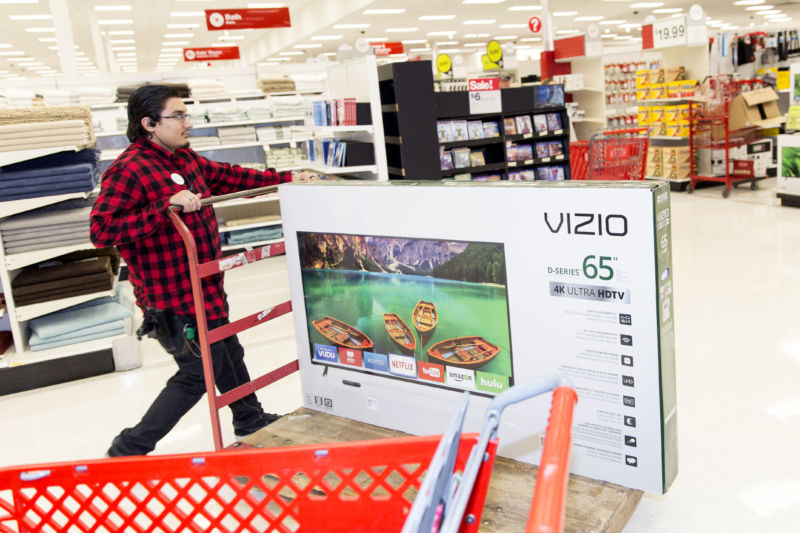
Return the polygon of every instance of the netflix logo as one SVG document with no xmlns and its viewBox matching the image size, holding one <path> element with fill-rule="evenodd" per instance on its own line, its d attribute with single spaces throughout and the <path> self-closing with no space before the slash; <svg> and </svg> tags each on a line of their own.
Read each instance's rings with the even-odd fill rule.
<svg viewBox="0 0 800 533">
<path fill-rule="evenodd" d="M 389 354 L 389 373 L 400 376 L 416 378 L 417 376 L 416 359 L 413 357 L 409 357 L 396 354 Z"/>
</svg>

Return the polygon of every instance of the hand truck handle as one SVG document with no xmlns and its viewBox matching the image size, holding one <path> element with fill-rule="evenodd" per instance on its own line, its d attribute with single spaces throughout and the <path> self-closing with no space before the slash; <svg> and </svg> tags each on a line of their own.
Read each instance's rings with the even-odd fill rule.
<svg viewBox="0 0 800 533">
<path fill-rule="evenodd" d="M 279 187 L 276 185 L 269 186 L 230 193 L 225 195 L 213 196 L 201 199 L 201 207 L 228 200 L 245 197 L 261 195 L 277 191 Z M 167 209 L 176 212 L 183 210 L 180 206 L 174 204 L 170 204 Z"/>
<path fill-rule="evenodd" d="M 574 407 L 578 396 L 570 386 L 559 386 L 553 392 L 549 424 L 547 429 L 533 497 L 532 506 L 526 528 L 526 533 L 560 533 L 563 529 L 563 525 L 569 469 L 569 461 L 571 446 L 571 430 Z"/>
</svg>

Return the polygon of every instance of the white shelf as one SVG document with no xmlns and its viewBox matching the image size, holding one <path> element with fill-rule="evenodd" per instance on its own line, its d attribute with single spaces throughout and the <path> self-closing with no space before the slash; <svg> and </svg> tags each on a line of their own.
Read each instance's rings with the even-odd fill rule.
<svg viewBox="0 0 800 533">
<path fill-rule="evenodd" d="M 304 126 L 290 126 L 291 130 L 296 132 L 307 133 L 316 138 L 322 138 L 335 136 L 344 133 L 357 133 L 374 134 L 374 128 L 372 125 L 336 126 L 322 126 L 306 125 Z"/>
<path fill-rule="evenodd" d="M 692 180 L 689 178 L 671 178 L 652 176 L 645 176 L 645 179 L 650 180 L 664 181 L 678 183 L 686 183 Z"/>
<path fill-rule="evenodd" d="M 199 129 L 220 128 L 232 126 L 252 125 L 269 124 L 288 122 L 293 122 L 305 120 L 305 116 L 294 116 L 296 117 L 276 118 L 271 118 L 263 120 L 253 120 L 239 121 L 225 122 L 193 123 L 193 129 Z"/>
<path fill-rule="evenodd" d="M 15 366 L 40 362 L 107 349 L 111 349 L 113 340 L 128 337 L 128 333 L 91 340 L 83 342 L 40 351 L 30 351 L 29 347 L 24 353 L 15 353 L 10 357 L 9 366 Z"/>
<path fill-rule="evenodd" d="M 209 145 L 201 147 L 191 148 L 196 152 L 208 151 L 213 150 L 225 150 L 245 148 L 258 147 L 263 147 L 263 143 L 258 141 L 253 141 L 249 142 L 245 142 L 236 144 L 231 144 Z"/>
<path fill-rule="evenodd" d="M 6 268 L 9 270 L 15 270 L 52 258 L 72 252 L 82 250 L 87 250 L 96 248 L 88 241 L 87 242 L 59 247 L 7 255 L 5 257 Z"/>
<path fill-rule="evenodd" d="M 26 150 L 20 150 L 4 152 L 0 152 L 0 166 L 4 166 L 32 159 L 65 151 L 76 151 L 79 149 L 74 145 L 67 146 L 64 146 L 41 148 Z"/>
<path fill-rule="evenodd" d="M 358 173 L 377 173 L 377 165 L 367 165 L 344 167 L 331 167 L 319 164 L 313 161 L 307 161 L 299 164 L 298 168 L 300 168 L 313 171 L 318 173 L 330 175 Z"/>
<path fill-rule="evenodd" d="M 663 136 L 650 136 L 649 138 L 652 140 L 669 140 L 680 141 L 678 140 L 688 141 L 690 137 Z"/>
<path fill-rule="evenodd" d="M 46 196 L 28 199 L 14 200 L 0 203 L 0 218 L 10 216 L 28 211 L 67 200 L 79 198 L 87 198 L 91 191 L 87 192 L 70 193 L 52 196 Z"/>
<path fill-rule="evenodd" d="M 572 121 L 573 124 L 580 123 L 597 123 L 602 124 L 606 123 L 604 118 L 596 117 L 585 117 L 585 118 L 573 120 Z"/>
<path fill-rule="evenodd" d="M 691 101 L 694 97 L 672 97 L 674 98 L 651 99 L 637 100 L 637 104 L 662 103 L 685 102 Z"/>
<path fill-rule="evenodd" d="M 57 311 L 96 299 L 108 296 L 113 296 L 116 291 L 116 279 L 111 289 L 89 294 L 70 297 L 34 304 L 20 306 L 15 308 L 15 313 L 17 320 L 21 322 L 26 321 Z"/>
<path fill-rule="evenodd" d="M 226 245 L 222 246 L 222 250 L 225 251 L 245 248 L 250 249 L 276 243 L 282 242 L 285 240 L 282 238 L 278 239 L 263 241 L 258 241 L 247 243 L 231 245 Z"/>
<path fill-rule="evenodd" d="M 605 92 L 605 89 L 598 87 L 582 87 L 584 88 L 569 90 L 565 90 L 565 92 L 570 93 L 577 93 L 581 92 L 594 93 L 599 93 L 601 94 Z"/>
<path fill-rule="evenodd" d="M 265 221 L 256 223 L 234 226 L 229 226 L 223 225 L 219 227 L 219 232 L 230 232 L 240 230 L 252 229 L 257 228 L 273 226 L 280 226 L 283 222 L 279 219 L 280 220 Z"/>
</svg>

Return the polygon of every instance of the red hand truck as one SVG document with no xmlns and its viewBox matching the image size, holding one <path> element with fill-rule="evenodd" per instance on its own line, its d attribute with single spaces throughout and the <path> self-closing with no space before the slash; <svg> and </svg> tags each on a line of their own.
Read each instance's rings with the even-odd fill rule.
<svg viewBox="0 0 800 533">
<path fill-rule="evenodd" d="M 164 456 L 141 456 L 5 468 L 0 470 L 0 532 L 209 532 L 398 532 L 477 532 L 498 444 L 497 430 L 502 410 L 508 405 L 553 389 L 552 405 L 527 533 L 561 532 L 570 448 L 570 429 L 576 393 L 554 376 L 506 390 L 494 399 L 487 410 L 480 434 L 461 434 L 460 429 L 466 407 L 468 393 L 444 437 L 410 437 L 269 449 L 253 449 Z"/>
<path fill-rule="evenodd" d="M 223 445 L 218 410 L 262 388 L 299 370 L 299 362 L 295 360 L 220 395 L 216 394 L 211 351 L 212 344 L 257 325 L 291 312 L 291 302 L 287 301 L 209 331 L 205 310 L 205 302 L 201 284 L 203 278 L 215 275 L 271 257 L 285 253 L 285 243 L 281 242 L 267 245 L 231 256 L 199 264 L 196 247 L 193 236 L 179 215 L 180 210 L 179 206 L 168 206 L 168 215 L 186 246 L 196 318 L 198 338 L 205 378 L 215 451 L 223 450 Z M 260 195 L 276 191 L 278 186 L 269 186 L 261 188 L 208 198 L 201 200 L 201 207 L 230 199 Z"/>
</svg>

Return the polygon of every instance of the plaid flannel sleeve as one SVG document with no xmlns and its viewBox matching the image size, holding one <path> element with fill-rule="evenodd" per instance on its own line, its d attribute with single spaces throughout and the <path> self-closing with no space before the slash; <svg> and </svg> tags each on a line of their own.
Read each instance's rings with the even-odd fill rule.
<svg viewBox="0 0 800 533">
<path fill-rule="evenodd" d="M 196 157 L 211 191 L 215 196 L 240 191 L 274 185 L 291 181 L 291 171 L 278 172 L 270 168 L 263 172 L 254 169 L 244 168 L 238 165 L 234 165 L 212 161 L 198 155 Z"/>
</svg>

